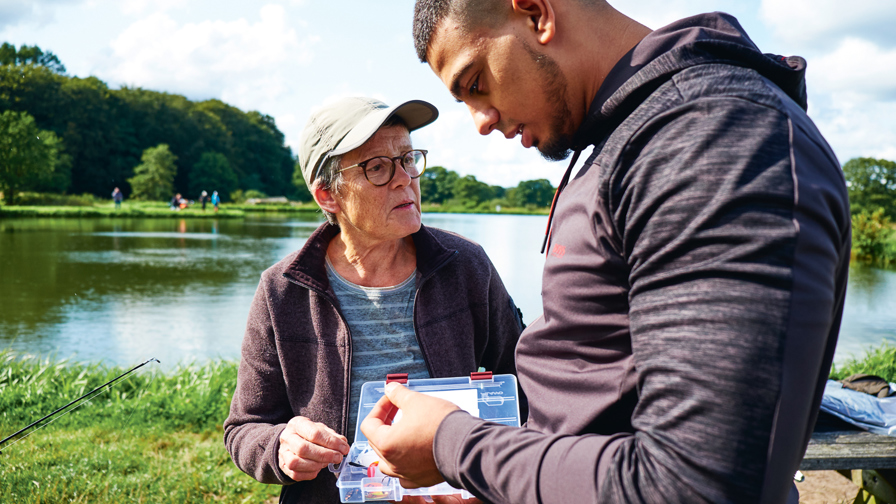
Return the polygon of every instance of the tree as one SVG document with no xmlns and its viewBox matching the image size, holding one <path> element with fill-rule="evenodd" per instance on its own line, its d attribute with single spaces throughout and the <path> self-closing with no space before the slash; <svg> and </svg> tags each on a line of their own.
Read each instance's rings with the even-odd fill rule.
<svg viewBox="0 0 896 504">
<path fill-rule="evenodd" d="M 170 150 L 168 144 L 162 144 L 147 149 L 142 153 L 141 164 L 134 168 L 134 177 L 127 179 L 132 189 L 132 197 L 136 199 L 155 200 L 164 200 L 169 199 L 173 191 L 173 183 L 177 170 L 175 162 L 177 158 Z"/>
<path fill-rule="evenodd" d="M 880 208 L 884 209 L 884 214 L 891 219 L 896 219 L 896 162 L 882 159 L 866 158 L 852 158 L 843 167 L 844 175 L 846 179 L 851 210 L 854 215 L 865 211 L 871 213 Z"/>
<path fill-rule="evenodd" d="M 61 147 L 59 139 L 52 132 L 40 130 L 37 126 L 33 117 L 27 113 L 7 110 L 0 115 L 0 188 L 8 205 L 14 204 L 19 191 L 30 187 L 51 176 L 56 166 L 58 153 Z"/>
<path fill-rule="evenodd" d="M 539 179 L 535 180 L 521 181 L 518 186 L 509 190 L 507 196 L 508 202 L 511 206 L 524 207 L 528 205 L 532 205 L 540 207 L 545 207 L 550 205 L 552 201 L 555 189 L 547 179 Z"/>
<path fill-rule="evenodd" d="M 193 167 L 190 173 L 189 195 L 198 197 L 203 190 L 210 192 L 217 190 L 220 195 L 230 195 L 237 187 L 237 178 L 228 160 L 223 154 L 215 152 L 206 152 L 201 155 L 200 159 Z"/>
<path fill-rule="evenodd" d="M 292 181 L 296 190 L 294 194 L 295 199 L 302 202 L 308 202 L 313 201 L 313 198 L 302 174 L 300 163 L 296 160 Z"/>
<path fill-rule="evenodd" d="M 44 52 L 37 46 L 22 45 L 17 52 L 14 45 L 4 42 L 0 48 L 0 64 L 5 65 L 25 65 L 30 64 L 43 66 L 56 73 L 63 74 L 67 71 L 56 55 L 51 52 Z"/>
<path fill-rule="evenodd" d="M 427 169 L 420 178 L 421 199 L 423 203 L 430 203 L 441 204 L 448 200 L 454 198 L 454 188 L 459 176 L 455 171 L 448 170 L 441 166 L 434 166 Z"/>
<path fill-rule="evenodd" d="M 494 198 L 494 192 L 490 186 L 484 182 L 478 181 L 474 175 L 468 175 L 457 179 L 454 185 L 454 195 L 464 206 L 473 207 L 490 200 Z"/>
</svg>

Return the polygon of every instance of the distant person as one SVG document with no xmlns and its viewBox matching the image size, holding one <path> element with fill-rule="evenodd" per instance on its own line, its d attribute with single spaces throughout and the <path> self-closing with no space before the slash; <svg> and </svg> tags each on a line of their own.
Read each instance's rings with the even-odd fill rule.
<svg viewBox="0 0 896 504">
<path fill-rule="evenodd" d="M 213 193 L 211 197 L 211 202 L 214 207 L 214 211 L 218 213 L 220 202 L 220 198 L 217 191 L 213 191 Z"/>
<path fill-rule="evenodd" d="M 170 202 L 170 209 L 173 210 L 179 210 L 180 206 L 181 195 L 180 193 L 176 193 L 172 198 Z"/>
<path fill-rule="evenodd" d="M 299 157 L 305 182 L 327 219 L 298 250 L 264 272 L 249 314 L 237 383 L 225 429 L 224 442 L 237 467 L 261 482 L 283 485 L 280 503 L 339 503 L 335 477 L 325 466 L 341 461 L 354 437 L 362 383 L 384 380 L 388 373 L 408 373 L 409 378 L 465 376 L 481 367 L 496 373 L 514 373 L 514 350 L 522 325 L 520 315 L 491 262 L 480 246 L 454 234 L 421 225 L 419 178 L 426 167 L 426 151 L 413 148 L 409 133 L 434 121 L 439 113 L 429 102 L 411 101 L 393 107 L 369 98 L 347 98 L 313 113 L 300 138 Z"/>
<path fill-rule="evenodd" d="M 208 202 L 209 198 L 208 194 L 204 189 L 201 193 L 200 198 L 201 207 L 202 211 L 205 211 L 206 207 L 206 203 Z"/>
<path fill-rule="evenodd" d="M 115 187 L 112 193 L 112 198 L 114 202 L 116 211 L 121 208 L 121 203 L 123 199 L 123 194 L 118 187 Z"/>
</svg>

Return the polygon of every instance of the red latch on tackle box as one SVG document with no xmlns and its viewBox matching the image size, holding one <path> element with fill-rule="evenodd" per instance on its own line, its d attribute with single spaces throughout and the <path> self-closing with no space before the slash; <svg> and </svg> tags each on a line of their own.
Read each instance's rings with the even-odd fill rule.
<svg viewBox="0 0 896 504">
<path fill-rule="evenodd" d="M 393 374 L 387 374 L 386 383 L 387 384 L 392 382 L 396 382 L 402 384 L 407 384 L 408 380 L 408 373 L 395 373 Z"/>
<path fill-rule="evenodd" d="M 493 378 L 493 375 L 491 371 L 479 371 L 470 373 L 470 380 L 489 380 Z"/>
</svg>

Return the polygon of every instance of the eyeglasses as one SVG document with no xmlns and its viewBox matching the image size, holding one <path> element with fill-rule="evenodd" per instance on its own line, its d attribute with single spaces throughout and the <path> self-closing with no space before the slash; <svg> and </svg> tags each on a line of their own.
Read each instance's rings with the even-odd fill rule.
<svg viewBox="0 0 896 504">
<path fill-rule="evenodd" d="M 400 162 L 405 171 L 411 179 L 415 179 L 421 176 L 425 170 L 427 150 L 412 150 L 395 157 L 380 156 L 372 158 L 348 167 L 337 170 L 336 174 L 357 167 L 361 167 L 367 180 L 372 184 L 376 186 L 383 186 L 389 183 L 394 177 L 396 162 Z"/>
</svg>

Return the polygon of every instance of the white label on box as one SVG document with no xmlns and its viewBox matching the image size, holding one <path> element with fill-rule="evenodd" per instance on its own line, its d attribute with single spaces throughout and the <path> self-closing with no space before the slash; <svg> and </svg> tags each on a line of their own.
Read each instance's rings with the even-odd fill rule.
<svg viewBox="0 0 896 504">
<path fill-rule="evenodd" d="M 478 394 L 476 389 L 464 389 L 460 390 L 430 391 L 421 393 L 448 401 L 453 403 L 463 410 L 478 418 L 480 416 L 478 406 Z M 393 425 L 400 420 L 402 413 L 400 409 L 396 414 L 393 420 Z"/>
</svg>

